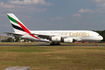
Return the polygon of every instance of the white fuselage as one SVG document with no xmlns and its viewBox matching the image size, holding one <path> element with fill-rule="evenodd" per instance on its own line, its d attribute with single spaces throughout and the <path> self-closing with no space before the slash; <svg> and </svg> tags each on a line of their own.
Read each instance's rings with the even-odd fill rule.
<svg viewBox="0 0 105 70">
<path fill-rule="evenodd" d="M 56 37 L 56 39 L 59 39 L 59 37 L 64 38 L 62 39 L 68 38 L 72 38 L 73 40 L 80 41 L 97 41 L 95 42 L 100 41 L 104 38 L 96 32 L 92 31 L 84 30 L 55 30 L 57 31 L 53 30 L 51 31 L 49 30 L 47 31 L 32 31 L 30 32 L 35 34 L 35 36 L 40 35 L 46 36 L 46 35 L 51 37 L 55 36 L 53 37 Z M 38 39 L 34 38 L 28 34 L 24 34 L 26 35 L 22 36 L 22 38 L 33 40 L 38 41 L 51 42 L 53 42 L 51 40 L 44 38 L 46 39 L 40 38 Z M 63 42 L 59 40 L 58 40 L 59 42 Z M 56 41 L 57 41 L 57 40 L 53 40 Z"/>
</svg>

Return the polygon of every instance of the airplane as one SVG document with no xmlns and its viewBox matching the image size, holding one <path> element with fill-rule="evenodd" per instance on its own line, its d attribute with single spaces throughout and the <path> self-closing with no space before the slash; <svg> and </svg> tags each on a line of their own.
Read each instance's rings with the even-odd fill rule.
<svg viewBox="0 0 105 70">
<path fill-rule="evenodd" d="M 12 36 L 18 37 L 24 39 L 32 40 L 34 41 L 47 42 L 51 44 L 49 45 L 60 45 L 60 43 L 66 43 L 81 42 L 85 41 L 94 42 L 92 41 L 97 42 L 103 40 L 103 37 L 99 34 L 96 32 L 88 30 L 39 30 L 41 31 L 37 30 L 33 31 L 34 30 L 29 30 L 16 16 L 12 13 L 7 13 L 7 15 L 9 19 L 10 23 L 11 23 L 14 30 L 14 32 L 4 32 L 7 34 L 14 35 Z"/>
</svg>

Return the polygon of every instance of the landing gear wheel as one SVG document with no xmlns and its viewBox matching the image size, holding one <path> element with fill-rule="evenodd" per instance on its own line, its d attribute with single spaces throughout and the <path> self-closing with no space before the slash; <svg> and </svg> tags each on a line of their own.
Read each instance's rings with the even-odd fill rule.
<svg viewBox="0 0 105 70">
<path fill-rule="evenodd" d="M 54 42 L 51 42 L 50 45 L 54 45 Z"/>
<path fill-rule="evenodd" d="M 60 45 L 60 43 L 58 42 L 51 42 L 50 45 Z"/>
<path fill-rule="evenodd" d="M 58 43 L 57 41 L 56 45 L 60 45 L 59 41 Z"/>
</svg>

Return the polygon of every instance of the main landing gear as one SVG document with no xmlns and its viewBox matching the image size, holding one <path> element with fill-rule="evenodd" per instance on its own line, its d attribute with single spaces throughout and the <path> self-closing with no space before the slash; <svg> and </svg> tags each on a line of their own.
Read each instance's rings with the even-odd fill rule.
<svg viewBox="0 0 105 70">
<path fill-rule="evenodd" d="M 60 43 L 58 42 L 51 42 L 50 45 L 60 45 Z"/>
</svg>

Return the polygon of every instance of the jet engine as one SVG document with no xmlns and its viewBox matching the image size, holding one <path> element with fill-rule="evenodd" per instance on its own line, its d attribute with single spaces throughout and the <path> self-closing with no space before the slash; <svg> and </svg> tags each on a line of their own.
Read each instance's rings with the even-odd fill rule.
<svg viewBox="0 0 105 70">
<path fill-rule="evenodd" d="M 57 36 L 52 37 L 50 39 L 51 41 L 60 42 L 61 41 L 61 37 Z"/>
<path fill-rule="evenodd" d="M 71 38 L 64 38 L 64 42 L 67 43 L 73 43 L 73 39 Z"/>
<path fill-rule="evenodd" d="M 54 42 L 60 42 L 69 43 L 73 43 L 74 40 L 71 38 L 63 38 L 59 36 L 53 36 L 55 37 L 51 37 L 50 40 Z"/>
</svg>

